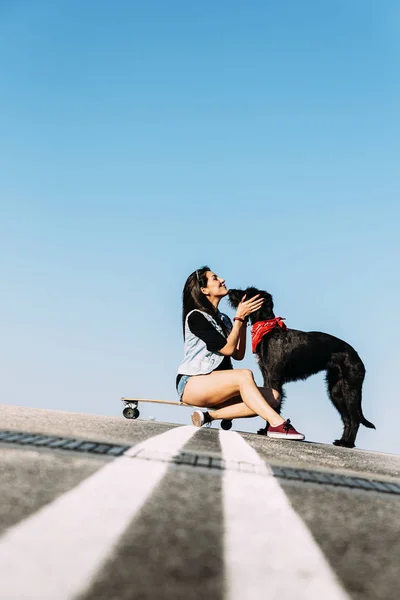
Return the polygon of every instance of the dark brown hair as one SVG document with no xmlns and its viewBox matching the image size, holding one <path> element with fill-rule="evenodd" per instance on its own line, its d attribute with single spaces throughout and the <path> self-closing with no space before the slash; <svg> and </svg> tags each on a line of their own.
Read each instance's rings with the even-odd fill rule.
<svg viewBox="0 0 400 600">
<path fill-rule="evenodd" d="M 212 270 L 207 266 L 203 266 L 189 275 L 184 286 L 182 297 L 182 318 L 183 336 L 185 336 L 185 323 L 186 317 L 190 311 L 197 309 L 210 314 L 221 326 L 226 335 L 227 333 L 226 328 L 219 317 L 215 308 L 201 290 L 201 288 L 207 286 L 207 280 L 206 273 Z"/>
</svg>

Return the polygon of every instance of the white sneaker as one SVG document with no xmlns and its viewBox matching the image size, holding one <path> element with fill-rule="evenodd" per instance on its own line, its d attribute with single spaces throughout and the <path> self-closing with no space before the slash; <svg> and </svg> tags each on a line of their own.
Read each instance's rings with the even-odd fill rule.
<svg viewBox="0 0 400 600">
<path fill-rule="evenodd" d="M 211 420 L 210 416 L 208 412 L 203 412 L 200 410 L 195 410 L 192 414 L 191 416 L 193 425 L 197 427 L 201 427 L 206 424 L 206 425 L 211 426 Z"/>
</svg>

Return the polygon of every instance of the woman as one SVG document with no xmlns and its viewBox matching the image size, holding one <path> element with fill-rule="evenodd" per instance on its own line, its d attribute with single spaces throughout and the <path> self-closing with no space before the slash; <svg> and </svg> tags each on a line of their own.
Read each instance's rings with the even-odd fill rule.
<svg viewBox="0 0 400 600">
<path fill-rule="evenodd" d="M 233 369 L 231 359 L 242 360 L 245 354 L 246 340 L 246 318 L 261 307 L 263 299 L 258 296 L 248 299 L 244 296 L 238 307 L 232 324 L 228 316 L 218 310 L 219 303 L 228 293 L 224 279 L 219 277 L 206 266 L 190 274 L 185 284 L 183 292 L 183 311 L 184 359 L 179 368 L 176 382 L 178 394 L 181 402 L 206 408 L 219 407 L 212 412 L 196 410 L 192 415 L 193 425 L 200 427 L 217 419 L 229 419 L 260 416 L 270 424 L 266 436 L 277 438 L 303 440 L 305 436 L 294 429 L 289 420 L 285 420 L 273 409 L 280 405 L 280 396 L 278 392 L 267 388 L 257 387 L 252 372 L 247 369 Z"/>
</svg>

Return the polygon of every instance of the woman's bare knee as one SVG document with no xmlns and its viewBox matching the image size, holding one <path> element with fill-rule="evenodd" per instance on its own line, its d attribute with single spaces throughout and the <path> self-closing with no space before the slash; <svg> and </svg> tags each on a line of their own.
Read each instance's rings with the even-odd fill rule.
<svg viewBox="0 0 400 600">
<path fill-rule="evenodd" d="M 240 381 L 249 381 L 249 380 L 254 382 L 254 376 L 251 370 L 247 369 L 237 369 L 236 371 Z"/>
</svg>

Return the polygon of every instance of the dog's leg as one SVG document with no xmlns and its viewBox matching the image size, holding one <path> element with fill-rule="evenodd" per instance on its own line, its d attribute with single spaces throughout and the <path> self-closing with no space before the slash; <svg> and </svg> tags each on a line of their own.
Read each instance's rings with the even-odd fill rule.
<svg viewBox="0 0 400 600">
<path fill-rule="evenodd" d="M 346 380 L 342 380 L 341 385 L 343 396 L 346 403 L 346 410 L 349 417 L 345 422 L 344 431 L 340 440 L 335 440 L 333 444 L 337 445 L 352 448 L 355 446 L 355 441 L 360 424 L 360 417 L 358 409 L 358 395 L 356 390 L 352 386 L 350 382 Z"/>
<path fill-rule="evenodd" d="M 346 354 L 341 356 L 339 360 L 329 367 L 326 377 L 330 399 L 341 415 L 344 425 L 344 429 L 341 439 L 333 441 L 335 445 L 353 448 L 360 423 L 363 419 L 361 408 L 361 390 L 365 372 L 365 368 L 358 356 L 355 358 Z"/>
<path fill-rule="evenodd" d="M 285 397 L 285 393 L 282 387 L 281 383 L 273 385 L 271 385 L 267 379 L 268 383 L 269 384 L 266 384 L 266 380 L 264 378 L 264 387 L 268 387 L 271 388 L 276 391 L 280 394 L 280 402 L 278 406 L 273 408 L 279 415 L 281 412 L 283 401 Z M 265 427 L 258 430 L 257 429 L 257 434 L 262 435 L 266 435 L 269 427 L 269 424 L 266 420 L 265 425 Z"/>
<path fill-rule="evenodd" d="M 343 433 L 341 444 L 348 447 L 354 447 L 360 423 L 364 423 L 368 426 L 373 426 L 372 423 L 368 422 L 363 415 L 361 406 L 362 392 L 362 387 L 365 375 L 365 368 L 357 353 L 346 356 L 342 370 L 344 375 L 343 380 L 344 397 L 345 399 L 347 410 L 350 416 L 350 420 L 348 428 Z"/>
<path fill-rule="evenodd" d="M 352 418 L 351 417 L 346 400 L 346 393 L 345 386 L 342 375 L 342 370 L 340 365 L 337 362 L 329 367 L 326 374 L 326 380 L 328 389 L 328 393 L 331 401 L 340 414 L 344 427 L 342 437 L 340 440 L 335 440 L 333 445 L 346 446 L 349 438 Z"/>
</svg>

